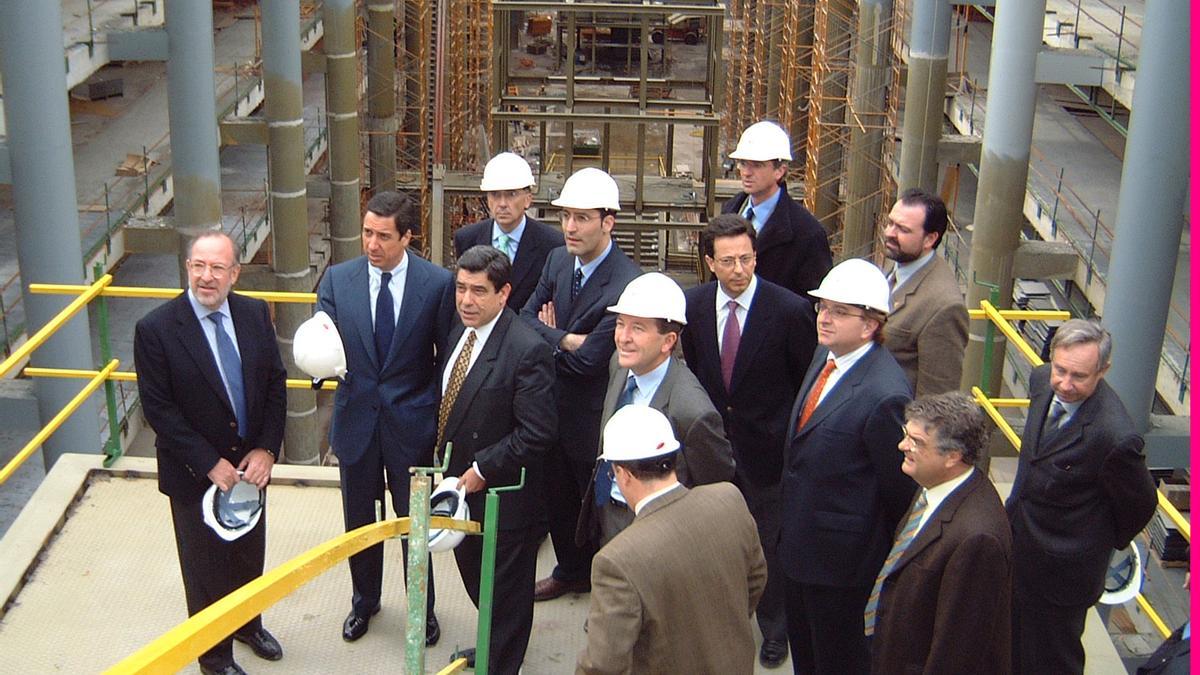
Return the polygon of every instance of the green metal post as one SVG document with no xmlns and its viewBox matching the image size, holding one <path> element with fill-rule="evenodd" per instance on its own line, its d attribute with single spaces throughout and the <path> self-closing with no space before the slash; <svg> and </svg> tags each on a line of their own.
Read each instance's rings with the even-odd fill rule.
<svg viewBox="0 0 1200 675">
<path fill-rule="evenodd" d="M 991 396 L 995 394 L 989 390 L 990 375 L 994 354 L 994 342 L 996 327 L 988 319 L 985 330 L 984 341 L 983 365 L 980 380 L 980 389 Z M 989 302 L 994 306 L 998 306 L 1000 286 L 974 279 L 975 284 L 989 289 Z"/>
<path fill-rule="evenodd" d="M 406 569 L 407 593 L 407 617 L 405 639 L 405 673 L 424 674 L 426 627 L 426 604 L 429 563 L 428 539 L 430 512 L 431 476 L 435 473 L 444 473 L 448 468 L 453 444 L 447 443 L 445 456 L 441 467 L 413 467 L 409 469 L 413 475 L 410 481 L 408 556 Z"/>
<path fill-rule="evenodd" d="M 119 438 L 118 416 L 115 383 L 110 379 L 106 379 L 104 385 L 109 432 L 108 438 L 104 446 L 105 459 L 103 461 L 104 467 L 110 467 L 122 454 Z M 101 363 L 108 363 L 113 359 L 109 335 L 109 328 L 107 302 L 105 296 L 101 295 L 96 298 L 97 306 L 97 316 L 101 358 Z M 102 263 L 95 263 L 93 269 L 95 278 L 100 278 L 105 273 Z"/>
<path fill-rule="evenodd" d="M 480 573 L 480 582 L 475 667 L 476 672 L 487 673 L 490 654 L 490 631 L 493 606 L 495 563 L 500 505 L 500 493 L 523 489 L 526 477 L 526 469 L 522 468 L 519 482 L 515 485 L 489 489 L 485 499 L 485 510 L 483 528 L 483 543 Z"/>
</svg>

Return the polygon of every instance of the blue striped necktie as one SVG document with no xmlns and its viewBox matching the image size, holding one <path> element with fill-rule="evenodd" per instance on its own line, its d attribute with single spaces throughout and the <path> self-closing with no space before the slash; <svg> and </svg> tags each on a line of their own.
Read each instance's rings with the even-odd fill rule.
<svg viewBox="0 0 1200 675">
<path fill-rule="evenodd" d="M 218 355 L 225 380 L 237 420 L 239 437 L 245 438 L 247 413 L 242 368 L 240 358 L 232 340 L 223 328 L 223 315 L 218 312 L 213 312 L 206 317 L 215 324 L 216 339 Z"/>
<path fill-rule="evenodd" d="M 910 545 L 918 531 L 918 526 L 927 505 L 925 489 L 921 489 L 920 494 L 914 503 L 907 520 L 897 537 L 895 542 L 888 555 L 872 589 L 864 614 L 865 635 L 870 636 L 874 634 L 876 616 L 882 584 L 884 580 L 893 570 L 899 560 Z"/>
</svg>

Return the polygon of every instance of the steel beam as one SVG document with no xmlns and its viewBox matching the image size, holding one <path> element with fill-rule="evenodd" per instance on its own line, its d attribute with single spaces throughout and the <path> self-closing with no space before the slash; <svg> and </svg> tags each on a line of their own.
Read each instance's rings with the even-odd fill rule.
<svg viewBox="0 0 1200 675">
<path fill-rule="evenodd" d="M 30 293 L 30 283 L 85 283 L 77 206 L 62 30 L 61 3 L 41 0 L 11 0 L 0 3 L 0 78 L 4 83 L 3 101 L 12 178 L 12 193 L 18 262 L 27 324 L 30 332 L 46 324 L 68 303 L 66 299 Z M 80 312 L 31 356 L 34 366 L 90 369 L 94 366 L 87 314 Z M 99 452 L 101 440 L 95 403 L 89 399 L 43 446 L 43 461 L 48 471 L 63 452 Z M 36 384 L 40 422 L 45 426 L 80 391 L 78 382 L 39 379 Z"/>
<path fill-rule="evenodd" d="M 272 264 L 278 291 L 311 292 L 313 287 L 309 266 L 308 221 L 306 198 L 299 5 L 293 0 L 262 0 L 263 72 L 265 87 L 265 110 L 268 128 L 268 169 L 273 253 Z M 287 462 L 314 465 L 319 461 L 315 394 L 310 391 L 293 391 L 288 397 L 288 420 L 285 429 L 285 446 Z M 292 337 L 301 323 L 311 315 L 311 309 L 305 305 L 283 304 L 276 306 L 276 331 L 281 355 L 291 377 L 304 377 L 292 360 Z"/>
<path fill-rule="evenodd" d="M 1188 184 L 1188 105 L 1179 97 L 1188 91 L 1189 3 L 1149 0 L 1146 5 L 1131 117 L 1125 151 L 1114 238 L 1103 317 L 1113 336 L 1113 364 L 1107 379 L 1120 395 L 1139 432 L 1148 430 L 1150 418 L 1186 208 Z"/>
</svg>

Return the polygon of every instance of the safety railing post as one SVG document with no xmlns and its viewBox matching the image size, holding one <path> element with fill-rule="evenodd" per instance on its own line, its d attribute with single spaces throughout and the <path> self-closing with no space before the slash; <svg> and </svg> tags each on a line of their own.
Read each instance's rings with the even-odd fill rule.
<svg viewBox="0 0 1200 675">
<path fill-rule="evenodd" d="M 1051 231 L 1052 239 L 1057 238 L 1057 213 L 1060 201 L 1062 188 L 1065 172 L 1065 167 L 1061 167 L 1059 173 L 1057 186 L 1055 192 L 1055 198 L 1051 213 Z"/>
<path fill-rule="evenodd" d="M 1099 208 L 1095 214 L 1095 218 L 1087 264 L 1086 283 L 1089 287 L 1093 278 L 1094 260 L 1095 253 L 1101 214 L 1101 210 Z"/>
<path fill-rule="evenodd" d="M 103 463 L 104 467 L 110 467 L 122 454 L 119 438 L 119 421 L 117 407 L 115 383 L 110 379 L 106 378 L 104 384 L 106 407 L 109 429 L 109 434 L 104 446 L 105 459 Z M 112 352 L 109 332 L 109 328 L 107 300 L 102 294 L 96 298 L 97 306 L 97 317 L 101 359 L 102 364 L 112 361 Z M 98 279 L 104 274 L 103 264 L 97 263 L 93 267 L 94 277 Z"/>
<path fill-rule="evenodd" d="M 985 328 L 983 361 L 980 379 L 980 387 L 984 392 L 989 391 L 990 375 L 994 353 L 994 343 L 996 328 L 993 322 L 989 319 Z M 981 281 L 975 278 L 973 283 L 990 289 L 989 300 L 992 305 L 999 305 L 999 285 Z"/>
<path fill-rule="evenodd" d="M 483 540 L 481 566 L 475 665 L 475 672 L 487 673 L 490 656 L 490 635 L 491 621 L 494 604 L 494 588 L 495 564 L 500 508 L 500 493 L 521 490 L 525 486 L 526 472 L 522 467 L 519 482 L 515 485 L 489 489 L 485 498 L 485 509 L 483 527 Z"/>
<path fill-rule="evenodd" d="M 448 468 L 453 444 L 447 443 L 445 456 L 441 467 L 411 467 L 409 514 L 410 524 L 406 570 L 407 604 L 407 617 L 405 637 L 405 673 L 423 673 L 425 660 L 426 620 L 426 601 L 428 590 L 428 572 L 430 563 L 428 547 L 428 535 L 430 527 L 430 512 L 431 478 L 434 473 L 444 473 Z"/>
</svg>

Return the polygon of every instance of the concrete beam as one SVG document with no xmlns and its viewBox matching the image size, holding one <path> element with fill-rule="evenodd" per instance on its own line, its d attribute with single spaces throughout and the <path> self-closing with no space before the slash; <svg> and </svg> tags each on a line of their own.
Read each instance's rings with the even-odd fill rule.
<svg viewBox="0 0 1200 675">
<path fill-rule="evenodd" d="M 1085 50 L 1058 48 L 1043 48 L 1038 54 L 1035 66 L 1035 81 L 1040 84 L 1070 84 L 1084 86 L 1099 86 L 1103 84 L 1103 80 L 1106 57 L 1099 53 Z"/>
<path fill-rule="evenodd" d="M 1150 430 L 1144 434 L 1147 465 L 1155 468 L 1181 468 L 1190 466 L 1190 416 L 1162 415 L 1150 415 Z"/>
<path fill-rule="evenodd" d="M 1013 277 L 1020 279 L 1072 279 L 1079 263 L 1079 255 L 1069 242 L 1030 240 L 1022 240 L 1018 246 L 1013 263 Z"/>
<path fill-rule="evenodd" d="M 239 118 L 227 117 L 219 122 L 220 138 L 221 145 L 266 145 L 268 141 L 268 130 L 266 121 L 261 118 Z"/>
<path fill-rule="evenodd" d="M 135 30 L 121 31 L 114 31 L 107 33 L 108 51 L 109 59 L 116 61 L 128 60 L 145 61 L 165 61 L 168 57 L 168 46 L 169 42 L 166 30 L 160 27 Z"/>
<path fill-rule="evenodd" d="M 942 135 L 938 145 L 937 156 L 939 164 L 978 164 L 980 161 L 982 145 L 982 138 L 978 136 L 972 136 L 952 134 Z"/>
</svg>

